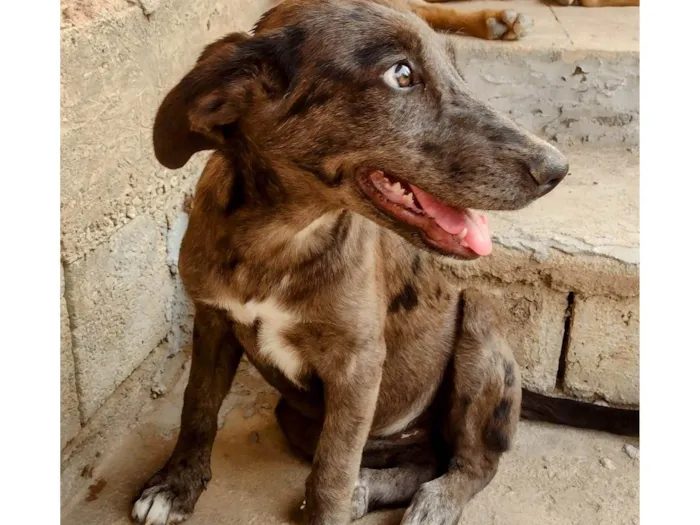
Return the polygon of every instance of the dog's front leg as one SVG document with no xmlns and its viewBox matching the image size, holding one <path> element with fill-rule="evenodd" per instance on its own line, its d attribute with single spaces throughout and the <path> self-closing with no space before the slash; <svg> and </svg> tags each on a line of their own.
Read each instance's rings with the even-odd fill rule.
<svg viewBox="0 0 700 525">
<path fill-rule="evenodd" d="M 306 517 L 309 525 L 344 525 L 350 521 L 350 504 L 354 485 L 358 477 L 363 449 L 371 427 L 378 395 L 385 349 L 376 347 L 348 354 L 340 366 L 330 366 L 319 373 L 324 386 L 325 413 L 323 426 L 306 486 Z"/>
<path fill-rule="evenodd" d="M 151 525 L 169 525 L 182 522 L 192 514 L 195 504 L 211 477 L 210 461 L 212 448 L 217 430 L 217 416 L 223 400 L 227 394 L 241 358 L 243 350 L 235 336 L 232 323 L 223 313 L 205 306 L 197 305 L 195 314 L 192 362 L 188 384 L 185 392 L 180 431 L 175 449 L 165 466 L 147 482 L 133 507 L 132 516 L 136 522 Z"/>
</svg>

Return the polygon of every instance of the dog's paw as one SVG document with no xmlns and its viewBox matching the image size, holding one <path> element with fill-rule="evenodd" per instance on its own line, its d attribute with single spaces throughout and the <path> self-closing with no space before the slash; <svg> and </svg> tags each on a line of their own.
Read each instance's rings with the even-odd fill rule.
<svg viewBox="0 0 700 525">
<path fill-rule="evenodd" d="M 461 516 L 462 510 L 458 505 L 447 496 L 441 483 L 439 478 L 430 482 L 424 483 L 416 493 L 411 503 L 405 513 L 400 525 L 457 525 Z"/>
<path fill-rule="evenodd" d="M 136 523 L 146 525 L 173 525 L 181 523 L 191 516 L 192 510 L 185 508 L 186 504 L 176 496 L 175 492 L 167 485 L 157 485 L 144 490 L 134 504 L 132 510 L 131 517 Z"/>
<path fill-rule="evenodd" d="M 488 31 L 488 38 L 491 40 L 517 40 L 523 37 L 531 30 L 534 25 L 534 20 L 530 16 L 519 13 L 513 10 L 505 10 L 501 11 L 496 11 L 494 15 L 487 18 L 486 23 Z"/>
<path fill-rule="evenodd" d="M 350 510 L 351 520 L 357 520 L 366 515 L 369 511 L 369 487 L 363 480 L 361 475 L 356 484 L 352 497 Z"/>
</svg>

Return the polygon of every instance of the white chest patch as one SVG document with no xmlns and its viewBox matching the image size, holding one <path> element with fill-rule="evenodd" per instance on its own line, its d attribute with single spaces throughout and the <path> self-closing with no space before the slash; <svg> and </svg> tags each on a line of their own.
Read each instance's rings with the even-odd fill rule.
<svg viewBox="0 0 700 525">
<path fill-rule="evenodd" d="M 258 352 L 262 357 L 276 367 L 291 381 L 299 386 L 299 377 L 302 367 L 302 360 L 297 351 L 288 343 L 282 335 L 284 331 L 299 322 L 298 317 L 291 312 L 280 307 L 274 299 L 267 299 L 261 302 L 251 301 L 243 304 L 235 300 L 228 300 L 224 302 L 218 302 L 216 306 L 225 309 L 235 321 L 250 326 L 258 319 L 260 323 L 257 339 Z"/>
</svg>

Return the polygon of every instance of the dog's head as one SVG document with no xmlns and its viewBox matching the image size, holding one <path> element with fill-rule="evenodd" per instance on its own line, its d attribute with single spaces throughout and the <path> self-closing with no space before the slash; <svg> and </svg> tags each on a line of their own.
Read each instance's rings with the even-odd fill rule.
<svg viewBox="0 0 700 525">
<path fill-rule="evenodd" d="M 267 166 L 253 174 L 249 192 L 264 188 L 271 176 L 279 194 L 347 208 L 393 230 L 420 247 L 462 259 L 490 253 L 491 241 L 485 217 L 470 210 L 512 210 L 521 208 L 553 189 L 569 171 L 566 159 L 554 148 L 472 97 L 455 64 L 455 52 L 447 38 L 434 32 L 414 14 L 370 0 L 291 0 L 269 11 L 259 22 L 254 35 L 233 34 L 207 47 L 192 71 L 168 94 L 160 109 L 154 127 L 155 152 L 161 163 L 173 169 L 184 165 L 195 151 L 216 148 L 231 158 L 247 154 L 246 165 L 256 172 L 252 158 Z"/>
</svg>

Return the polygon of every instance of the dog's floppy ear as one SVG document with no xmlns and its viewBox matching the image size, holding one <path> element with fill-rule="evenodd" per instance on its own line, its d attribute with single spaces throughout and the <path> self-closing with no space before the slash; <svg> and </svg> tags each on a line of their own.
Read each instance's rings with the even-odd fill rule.
<svg viewBox="0 0 700 525">
<path fill-rule="evenodd" d="M 250 37 L 243 33 L 233 33 L 208 46 L 203 52 L 194 68 L 168 94 L 163 101 L 156 116 L 153 131 L 153 143 L 156 157 L 161 164 L 171 169 L 183 167 L 194 153 L 203 150 L 220 148 L 225 145 L 227 136 L 237 121 L 250 106 L 256 87 L 263 87 L 262 77 L 266 76 L 265 91 L 269 96 L 270 86 L 282 90 L 291 83 L 296 67 L 298 42 L 290 41 L 290 32 L 283 30 L 260 36 Z"/>
</svg>

